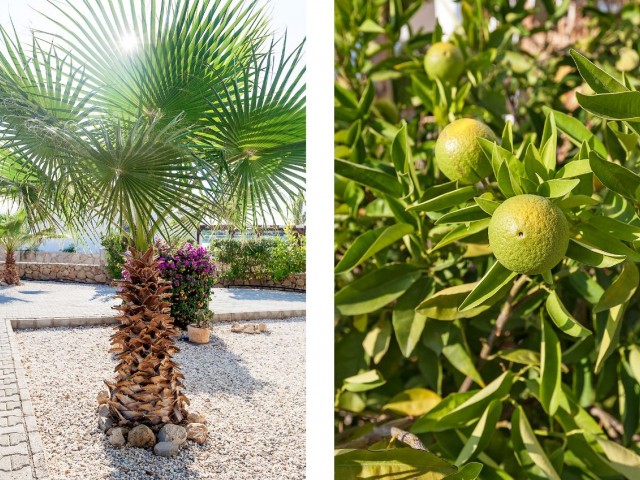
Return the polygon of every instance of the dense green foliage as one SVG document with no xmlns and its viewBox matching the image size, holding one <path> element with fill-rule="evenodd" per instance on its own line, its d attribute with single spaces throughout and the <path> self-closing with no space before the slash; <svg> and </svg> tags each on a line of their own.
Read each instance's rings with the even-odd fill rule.
<svg viewBox="0 0 640 480">
<path fill-rule="evenodd" d="M 413 30 L 408 21 L 423 2 L 339 0 L 336 4 L 336 157 L 335 209 L 336 229 L 335 418 L 337 479 L 362 478 L 551 479 L 640 479 L 640 367 L 638 294 L 640 251 L 640 178 L 638 174 L 640 101 L 635 75 L 611 70 L 622 47 L 638 49 L 637 31 L 585 56 L 567 47 L 540 49 L 537 56 L 524 48 L 526 38 L 552 30 L 565 16 L 569 2 L 546 2 L 534 13 L 523 10 L 524 2 L 462 2 L 464 23 L 452 38 L 464 54 L 466 70 L 455 84 L 444 84 L 427 76 L 421 64 L 428 45 L 442 40 L 438 29 L 433 35 Z M 570 239 L 565 258 L 556 266 L 536 275 L 518 275 L 494 260 L 486 231 L 493 213 L 504 200 L 524 194 L 546 197 L 561 210 L 569 223 Z M 466 186 L 444 179 L 433 161 L 435 139 L 444 126 L 462 116 L 485 121 L 502 137 L 496 142 L 477 140 L 492 170 L 481 183 Z M 587 20 L 601 26 L 584 34 L 597 36 L 614 30 L 613 17 L 638 25 L 640 10 L 632 3 L 619 14 L 596 14 L 595 7 L 581 10 Z M 559 98 L 569 91 L 580 105 L 575 112 Z M 532 13 L 543 19 L 537 27 L 526 29 Z M 499 23 L 493 31 L 488 28 L 489 9 Z M 586 59 L 601 60 L 603 69 Z"/>
<path fill-rule="evenodd" d="M 224 265 L 219 274 L 220 279 L 235 280 L 263 279 L 282 280 L 292 274 L 306 272 L 306 237 L 296 235 L 288 231 L 284 238 L 273 238 L 263 237 L 252 239 L 219 239 L 211 241 L 210 250 L 216 263 Z"/>
<path fill-rule="evenodd" d="M 118 280 L 122 278 L 122 266 L 124 262 L 123 256 L 125 251 L 129 248 L 129 243 L 126 236 L 117 232 L 110 232 L 102 238 L 101 245 L 105 248 L 104 252 L 106 263 L 106 268 L 111 278 L 115 280 Z"/>
</svg>

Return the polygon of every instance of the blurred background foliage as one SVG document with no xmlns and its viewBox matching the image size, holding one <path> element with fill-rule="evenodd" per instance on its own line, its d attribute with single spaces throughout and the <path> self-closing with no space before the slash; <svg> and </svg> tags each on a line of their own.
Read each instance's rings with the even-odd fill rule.
<svg viewBox="0 0 640 480">
<path fill-rule="evenodd" d="M 443 29 L 436 23 L 432 32 L 417 21 L 425 2 L 398 0 L 335 0 L 335 241 L 336 265 L 335 370 L 335 415 L 337 479 L 379 474 L 386 478 L 566 478 L 571 479 L 640 478 L 640 387 L 640 311 L 637 300 L 637 258 L 638 201 L 588 170 L 571 196 L 571 221 L 590 223 L 593 216 L 614 218 L 627 226 L 615 232 L 597 221 L 598 240 L 586 239 L 595 248 L 621 244 L 629 261 L 596 268 L 568 260 L 553 271 L 551 290 L 542 278 L 525 283 L 513 280 L 492 293 L 493 301 L 463 313 L 457 308 L 494 263 L 484 230 L 433 249 L 452 229 L 441 222 L 442 212 L 409 208 L 458 189 L 444 178 L 433 162 L 433 149 L 439 132 L 456 118 L 471 117 L 486 122 L 520 160 L 530 144 L 541 146 L 558 127 L 554 164 L 559 172 L 568 161 L 592 158 L 597 151 L 608 161 L 636 171 L 639 153 L 636 120 L 589 113 L 579 105 L 577 95 L 595 93 L 569 53 L 573 47 L 631 92 L 639 86 L 640 8 L 639 2 L 460 0 L 461 23 L 446 38 L 461 48 L 465 70 L 455 84 L 445 84 L 427 76 L 422 62 L 429 46 L 443 40 Z M 552 383 L 566 405 L 550 414 L 548 402 L 540 398 L 541 357 L 550 343 L 558 346 L 559 383 Z M 577 337 L 558 332 L 555 343 L 542 317 L 558 310 L 595 334 Z M 507 304 L 508 326 L 494 341 L 490 357 L 480 356 Z M 603 294 L 617 289 L 626 292 L 618 310 L 601 310 Z M 399 470 L 372 468 L 371 451 L 377 452 Z M 414 441 L 436 456 L 416 456 Z M 431 297 L 439 300 L 415 309 Z M 449 295 L 433 295 L 449 288 Z M 469 195 L 455 205 L 466 205 Z M 419 477 L 427 470 L 433 477 Z"/>
</svg>

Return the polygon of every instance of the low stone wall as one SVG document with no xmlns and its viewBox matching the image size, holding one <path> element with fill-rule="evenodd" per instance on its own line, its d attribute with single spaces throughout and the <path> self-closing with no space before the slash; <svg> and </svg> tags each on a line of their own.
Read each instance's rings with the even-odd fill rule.
<svg viewBox="0 0 640 480">
<path fill-rule="evenodd" d="M 56 252 L 36 252 L 35 251 L 19 251 L 15 253 L 16 262 L 33 263 L 67 264 L 80 265 L 104 265 L 104 259 L 101 253 L 92 253 L 86 254 L 78 253 Z M 0 250 L 0 261 L 4 262 L 5 258 L 5 252 Z"/>
<path fill-rule="evenodd" d="M 300 273 L 298 274 L 293 274 L 286 278 L 278 281 L 270 279 L 258 278 L 254 278 L 246 280 L 241 280 L 235 279 L 231 280 L 223 279 L 218 279 L 216 286 L 223 287 L 232 287 L 239 286 L 265 288 L 284 289 L 302 291 L 306 291 L 306 273 Z"/>
<path fill-rule="evenodd" d="M 85 283 L 100 283 L 104 284 L 109 283 L 111 279 L 104 265 L 57 263 L 48 263 L 18 262 L 21 279 L 42 280 L 50 280 L 67 281 Z M 4 272 L 4 262 L 0 262 L 0 272 Z"/>
</svg>

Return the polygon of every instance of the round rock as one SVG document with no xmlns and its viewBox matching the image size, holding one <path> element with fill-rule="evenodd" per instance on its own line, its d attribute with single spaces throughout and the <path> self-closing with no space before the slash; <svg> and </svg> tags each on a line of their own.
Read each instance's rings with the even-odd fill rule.
<svg viewBox="0 0 640 480">
<path fill-rule="evenodd" d="M 98 427 L 101 431 L 105 432 L 110 429 L 113 425 L 113 420 L 109 417 L 105 417 L 99 416 L 98 419 Z"/>
<path fill-rule="evenodd" d="M 101 404 L 98 409 L 98 415 L 101 417 L 110 417 L 111 415 L 110 411 L 109 406 L 105 404 Z"/>
<path fill-rule="evenodd" d="M 166 442 L 160 442 L 155 445 L 154 449 L 154 453 L 159 456 L 168 457 L 172 457 L 178 454 L 179 446 L 172 442 L 168 441 Z"/>
<path fill-rule="evenodd" d="M 192 423 L 187 426 L 187 439 L 195 442 L 200 445 L 204 444 L 208 436 L 208 430 L 205 424 L 199 423 Z"/>
<path fill-rule="evenodd" d="M 202 423 L 202 424 L 206 423 L 206 418 L 202 413 L 197 411 L 193 411 L 188 413 L 187 420 L 188 423 Z"/>
<path fill-rule="evenodd" d="M 109 442 L 112 446 L 117 447 L 121 447 L 125 445 L 125 439 L 124 437 L 122 428 L 113 428 L 110 435 L 109 440 Z"/>
<path fill-rule="evenodd" d="M 153 447 L 155 443 L 155 436 L 153 432 L 150 428 L 145 425 L 138 425 L 131 430 L 128 435 L 128 442 L 130 446 L 140 448 L 144 448 Z"/>
<path fill-rule="evenodd" d="M 99 392 L 96 398 L 98 404 L 101 405 L 107 403 L 107 402 L 109 399 L 109 395 L 107 391 L 104 390 Z"/>
<path fill-rule="evenodd" d="M 161 429 L 158 434 L 158 442 L 171 442 L 177 445 L 183 444 L 187 439 L 187 432 L 185 428 L 181 426 L 172 424 L 165 424 Z"/>
</svg>

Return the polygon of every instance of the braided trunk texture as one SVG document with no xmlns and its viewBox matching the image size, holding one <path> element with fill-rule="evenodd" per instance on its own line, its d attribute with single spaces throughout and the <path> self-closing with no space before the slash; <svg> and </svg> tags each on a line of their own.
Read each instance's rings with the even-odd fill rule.
<svg viewBox="0 0 640 480">
<path fill-rule="evenodd" d="M 169 283 L 160 277 L 154 248 L 150 247 L 144 254 L 133 248 L 129 249 L 130 256 L 123 267 L 128 273 L 120 283 L 118 297 L 123 300 L 122 305 L 113 308 L 120 311 L 119 325 L 115 327 L 116 333 L 111 336 L 112 348 L 119 362 L 116 368 L 116 378 L 113 382 L 105 381 L 109 391 L 109 406 L 114 418 L 120 425 L 127 426 L 142 424 L 158 428 L 167 423 L 179 424 L 185 420 L 187 415 L 185 409 L 189 402 L 183 393 L 182 375 L 173 357 L 179 350 L 174 341 L 179 334 L 170 315 L 170 303 L 165 300 L 171 296 Z"/>
<path fill-rule="evenodd" d="M 4 279 L 7 284 L 12 285 L 20 285 L 19 268 L 15 260 L 15 256 L 13 251 L 7 251 L 6 254 L 4 273 Z"/>
</svg>

